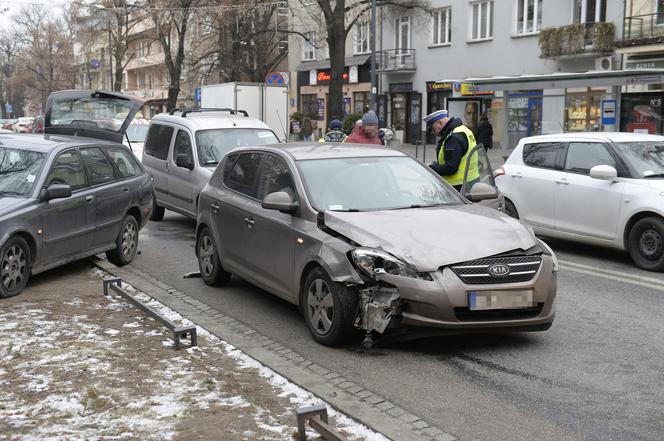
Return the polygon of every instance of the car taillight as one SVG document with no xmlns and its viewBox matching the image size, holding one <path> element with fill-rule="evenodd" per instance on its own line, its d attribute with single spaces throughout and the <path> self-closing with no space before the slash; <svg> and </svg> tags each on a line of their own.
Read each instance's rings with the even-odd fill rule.
<svg viewBox="0 0 664 441">
<path fill-rule="evenodd" d="M 497 176 L 502 176 L 506 174 L 505 170 L 502 166 L 498 168 L 494 171 L 494 178 L 499 177 Z"/>
</svg>

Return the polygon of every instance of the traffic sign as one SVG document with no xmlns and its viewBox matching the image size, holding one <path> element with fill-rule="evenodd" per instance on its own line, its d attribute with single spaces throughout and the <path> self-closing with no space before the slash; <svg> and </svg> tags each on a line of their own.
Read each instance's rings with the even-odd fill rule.
<svg viewBox="0 0 664 441">
<path fill-rule="evenodd" d="M 5 109 L 6 113 L 13 113 L 13 105 L 9 103 L 6 103 L 5 105 Z"/>
<path fill-rule="evenodd" d="M 199 87 L 194 89 L 194 96 L 195 102 L 199 103 L 200 105 L 201 99 L 201 88 Z"/>
<path fill-rule="evenodd" d="M 601 104 L 602 114 L 602 125 L 616 125 L 616 100 L 610 99 L 612 100 L 602 100 Z"/>
</svg>

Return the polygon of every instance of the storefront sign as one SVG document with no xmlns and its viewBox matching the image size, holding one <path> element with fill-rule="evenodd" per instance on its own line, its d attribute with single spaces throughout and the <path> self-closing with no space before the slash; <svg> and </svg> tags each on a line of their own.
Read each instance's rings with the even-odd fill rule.
<svg viewBox="0 0 664 441">
<path fill-rule="evenodd" d="M 493 95 L 495 91 L 489 91 L 479 90 L 479 87 L 473 84 L 467 83 L 463 83 L 462 82 L 460 92 L 461 90 L 461 95 L 465 96 L 472 95 Z"/>
<path fill-rule="evenodd" d="M 656 58 L 658 59 L 640 60 L 627 60 L 625 64 L 625 69 L 645 69 L 664 68 L 664 58 Z"/>
<path fill-rule="evenodd" d="M 602 100 L 601 104 L 602 114 L 602 125 L 616 125 L 616 100 Z"/>
<path fill-rule="evenodd" d="M 359 83 L 358 67 L 356 66 L 350 66 L 349 71 L 349 83 Z"/>
<path fill-rule="evenodd" d="M 429 92 L 440 91 L 451 91 L 453 88 L 453 83 L 451 82 L 427 82 L 427 91 Z"/>
<path fill-rule="evenodd" d="M 318 98 L 317 102 L 318 104 L 318 120 L 324 120 L 325 112 L 325 100 L 322 98 Z"/>
<path fill-rule="evenodd" d="M 626 85 L 645 84 L 658 84 L 664 82 L 663 76 L 659 75 L 655 75 L 651 76 L 642 76 L 627 78 L 625 83 Z"/>
<path fill-rule="evenodd" d="M 389 91 L 398 93 L 403 92 L 410 92 L 413 90 L 412 85 L 412 83 L 391 83 L 389 87 Z"/>
<path fill-rule="evenodd" d="M 329 69 L 324 70 L 319 70 L 315 71 L 316 75 L 315 82 L 309 84 L 328 84 L 331 79 L 331 74 Z M 343 82 L 348 84 L 349 80 L 349 73 L 345 71 L 342 75 Z"/>
</svg>

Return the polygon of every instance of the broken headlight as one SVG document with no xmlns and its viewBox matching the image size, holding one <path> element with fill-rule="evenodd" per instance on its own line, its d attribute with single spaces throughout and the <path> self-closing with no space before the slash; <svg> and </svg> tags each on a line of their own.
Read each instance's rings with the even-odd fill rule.
<svg viewBox="0 0 664 441">
<path fill-rule="evenodd" d="M 360 247 L 356 248 L 349 252 L 350 259 L 356 268 L 364 275 L 373 278 L 377 275 L 382 274 L 387 274 L 406 277 L 422 279 L 431 281 L 432 279 L 428 273 L 420 273 L 411 266 L 389 253 L 377 249 Z"/>
</svg>

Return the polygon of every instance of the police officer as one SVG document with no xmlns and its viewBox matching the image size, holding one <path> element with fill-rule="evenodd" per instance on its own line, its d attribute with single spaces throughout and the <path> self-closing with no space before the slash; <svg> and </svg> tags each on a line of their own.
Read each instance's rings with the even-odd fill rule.
<svg viewBox="0 0 664 441">
<path fill-rule="evenodd" d="M 436 150 L 437 160 L 429 166 L 460 192 L 464 179 L 468 155 L 476 145 L 475 137 L 472 131 L 461 122 L 460 118 L 450 117 L 447 110 L 438 110 L 428 115 L 423 119 L 427 126 L 427 130 L 431 130 L 436 135 L 440 137 Z M 473 183 L 479 180 L 478 156 L 473 154 L 469 166 L 467 181 Z"/>
</svg>

